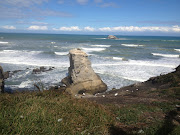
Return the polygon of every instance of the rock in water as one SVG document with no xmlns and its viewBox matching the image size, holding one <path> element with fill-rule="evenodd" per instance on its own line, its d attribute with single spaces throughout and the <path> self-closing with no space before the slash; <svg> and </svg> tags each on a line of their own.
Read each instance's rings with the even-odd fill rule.
<svg viewBox="0 0 180 135">
<path fill-rule="evenodd" d="M 117 37 L 113 35 L 109 35 L 108 38 L 109 39 L 119 39 Z"/>
<path fill-rule="evenodd" d="M 69 53 L 70 65 L 68 73 L 68 76 L 62 80 L 62 83 L 66 85 L 67 86 L 66 91 L 71 94 L 74 95 L 78 94 L 87 93 L 93 94 L 106 91 L 107 90 L 107 86 L 101 79 L 94 71 L 91 66 L 91 62 L 89 61 L 88 56 L 86 53 L 79 49 L 71 49 Z"/>
<path fill-rule="evenodd" d="M 1 66 L 0 67 L 0 93 L 4 92 L 4 79 L 3 70 Z"/>
</svg>

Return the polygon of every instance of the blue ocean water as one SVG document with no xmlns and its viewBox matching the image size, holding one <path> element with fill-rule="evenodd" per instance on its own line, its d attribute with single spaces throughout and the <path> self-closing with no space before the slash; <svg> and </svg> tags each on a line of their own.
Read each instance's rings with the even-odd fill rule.
<svg viewBox="0 0 180 135">
<path fill-rule="evenodd" d="M 138 82 L 146 81 L 148 78 L 173 71 L 175 67 L 180 64 L 180 37 L 169 37 L 147 36 L 116 36 L 120 39 L 115 40 L 111 39 L 107 39 L 107 35 L 72 35 L 50 34 L 18 34 L 0 33 L 0 64 L 4 69 L 6 71 L 22 70 L 6 80 L 6 87 L 11 87 L 12 89 L 27 88 L 32 89 L 35 83 L 40 82 L 46 87 L 57 85 L 67 74 L 69 65 L 68 50 L 75 48 L 80 48 L 88 54 L 95 72 L 99 74 L 102 79 L 108 86 L 109 90 L 113 88 L 118 88 Z M 50 71 L 39 74 L 32 74 L 32 70 L 41 66 L 50 67 L 55 67 L 55 69 Z"/>
</svg>

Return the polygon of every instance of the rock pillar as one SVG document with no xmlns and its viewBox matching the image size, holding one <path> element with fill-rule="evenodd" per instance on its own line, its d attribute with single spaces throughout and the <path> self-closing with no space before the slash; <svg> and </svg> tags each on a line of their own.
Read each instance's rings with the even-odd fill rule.
<svg viewBox="0 0 180 135">
<path fill-rule="evenodd" d="M 88 56 L 86 53 L 79 49 L 73 49 L 69 51 L 70 66 L 68 70 L 68 76 L 62 80 L 62 84 L 63 83 L 67 86 L 66 91 L 72 95 L 86 93 L 93 94 L 106 91 L 107 90 L 107 86 L 101 79 L 94 71 L 91 66 L 91 62 L 89 61 Z"/>
</svg>

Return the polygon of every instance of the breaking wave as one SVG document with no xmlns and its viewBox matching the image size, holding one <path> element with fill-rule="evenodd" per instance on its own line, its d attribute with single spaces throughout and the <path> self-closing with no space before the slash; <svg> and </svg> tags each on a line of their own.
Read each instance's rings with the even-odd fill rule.
<svg viewBox="0 0 180 135">
<path fill-rule="evenodd" d="M 122 46 L 133 47 L 141 47 L 145 45 L 143 45 L 131 44 L 121 44 Z"/>
<path fill-rule="evenodd" d="M 179 58 L 179 55 L 171 54 L 164 54 L 156 53 L 152 53 L 152 55 L 157 56 L 166 57 L 175 58 Z"/>
<path fill-rule="evenodd" d="M 68 55 L 68 52 L 55 52 L 56 55 Z"/>
</svg>

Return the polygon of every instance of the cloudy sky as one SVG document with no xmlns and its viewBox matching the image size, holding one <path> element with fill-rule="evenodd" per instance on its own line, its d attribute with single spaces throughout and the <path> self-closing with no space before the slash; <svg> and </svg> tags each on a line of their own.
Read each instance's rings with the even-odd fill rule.
<svg viewBox="0 0 180 135">
<path fill-rule="evenodd" d="M 68 33 L 77 34 L 108 34 L 131 35 L 159 35 L 180 36 L 180 0 L 0 0 L 0 32 L 16 32 L 39 33 L 49 33 L 70 34 Z"/>
</svg>

